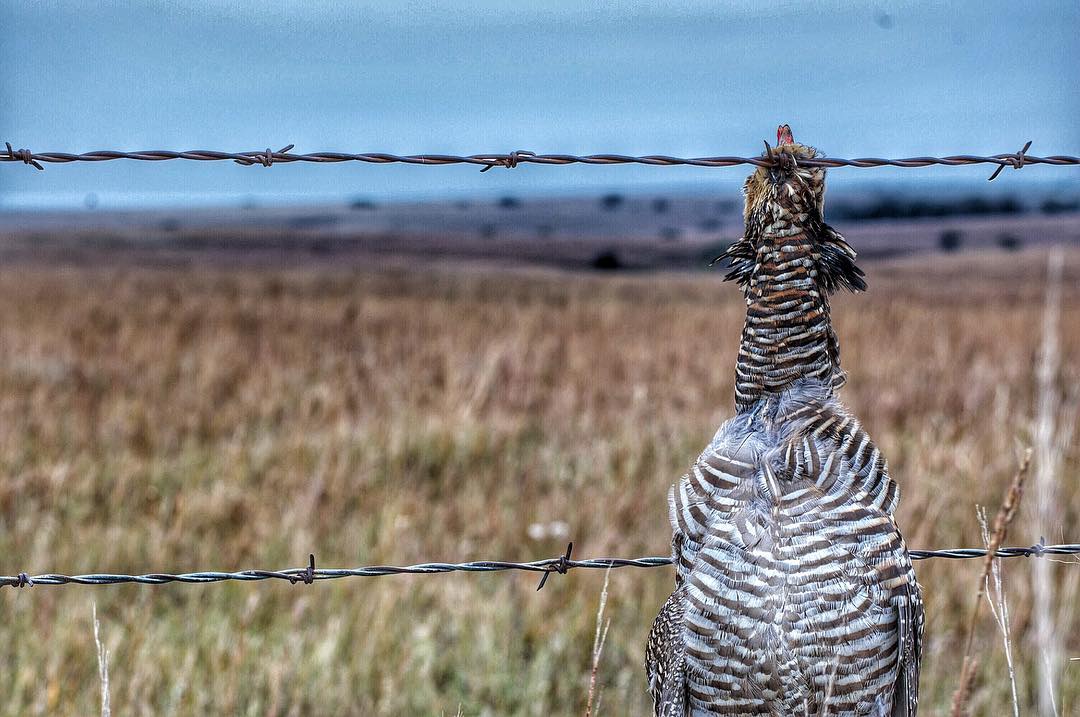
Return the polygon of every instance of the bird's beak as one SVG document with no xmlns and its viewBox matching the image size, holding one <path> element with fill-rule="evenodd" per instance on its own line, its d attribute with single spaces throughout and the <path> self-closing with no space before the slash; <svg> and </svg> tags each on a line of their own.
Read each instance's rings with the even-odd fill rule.
<svg viewBox="0 0 1080 717">
<path fill-rule="evenodd" d="M 777 142 L 778 146 L 794 144 L 794 141 L 790 127 L 788 124 L 783 124 L 778 127 L 777 134 Z"/>
</svg>

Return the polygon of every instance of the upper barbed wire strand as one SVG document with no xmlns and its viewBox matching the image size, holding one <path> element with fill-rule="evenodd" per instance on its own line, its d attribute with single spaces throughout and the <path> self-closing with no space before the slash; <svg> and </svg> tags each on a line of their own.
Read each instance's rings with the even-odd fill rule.
<svg viewBox="0 0 1080 717">
<path fill-rule="evenodd" d="M 664 155 L 635 156 L 618 154 L 536 154 L 522 150 L 507 153 L 475 154 L 471 155 L 429 154 L 400 155 L 387 153 L 351 153 L 333 152 L 293 153 L 291 144 L 276 153 L 268 150 L 236 152 L 205 150 L 143 150 L 135 151 L 99 150 L 79 154 L 62 152 L 32 152 L 26 149 L 14 150 L 8 142 L 6 154 L 0 152 L 0 162 L 20 162 L 42 169 L 42 163 L 102 162 L 122 159 L 153 162 L 175 160 L 206 161 L 231 161 L 245 165 L 270 166 L 274 164 L 299 162 L 316 163 L 358 162 L 376 164 L 399 163 L 432 166 L 464 164 L 479 166 L 484 171 L 493 167 L 513 168 L 523 164 L 536 164 L 554 166 L 577 164 L 596 165 L 623 165 L 725 167 L 744 165 L 771 167 L 782 161 L 782 156 L 749 157 L 721 156 L 687 158 Z M 1063 155 L 1035 156 L 1026 154 L 1029 143 L 1018 152 L 985 156 L 974 155 L 928 156 L 892 159 L 871 157 L 850 159 L 827 157 L 800 160 L 801 166 L 835 168 L 846 167 L 866 168 L 883 167 L 918 168 L 933 166 L 959 166 L 989 164 L 997 166 L 992 180 L 1005 167 L 1019 168 L 1037 164 L 1060 166 L 1080 166 L 1080 157 Z"/>
<path fill-rule="evenodd" d="M 408 566 L 374 565 L 348 569 L 316 569 L 311 555 L 308 567 L 279 570 L 245 570 L 234 572 L 205 571 L 179 574 L 155 573 L 136 575 L 101 573 L 71 576 L 51 573 L 33 576 L 23 573 L 13 576 L 0 576 L 0 586 L 20 587 L 38 585 L 104 585 L 130 583 L 157 585 L 176 582 L 194 584 L 239 581 L 286 580 L 293 584 L 353 577 L 373 577 L 404 574 L 431 574 L 455 572 L 482 572 L 521 571 L 551 573 L 564 573 L 571 569 L 652 568 L 672 565 L 671 557 L 603 558 L 572 560 L 562 555 L 558 557 L 528 562 L 476 561 L 460 563 L 431 562 Z M 1008 547 L 999 549 L 996 554 L 1000 558 L 1041 557 L 1052 555 L 1080 555 L 1080 543 L 1047 545 L 1041 542 L 1029 547 Z M 912 560 L 939 559 L 976 559 L 986 556 L 986 549 L 970 548 L 955 548 L 938 550 L 913 550 L 909 552 Z"/>
</svg>

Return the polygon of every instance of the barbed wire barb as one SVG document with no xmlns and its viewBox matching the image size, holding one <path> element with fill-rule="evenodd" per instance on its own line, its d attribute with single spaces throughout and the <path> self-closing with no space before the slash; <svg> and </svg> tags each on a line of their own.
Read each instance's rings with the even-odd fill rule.
<svg viewBox="0 0 1080 717">
<path fill-rule="evenodd" d="M 1009 157 L 1001 157 L 1007 159 L 1014 169 L 1021 169 L 1025 164 L 1027 150 L 1032 146 L 1032 141 L 1028 140 L 1020 151 Z M 1001 163 L 994 171 L 987 181 L 993 181 L 1004 169 L 1006 165 Z"/>
<path fill-rule="evenodd" d="M 559 557 L 527 562 L 489 561 L 474 561 L 462 563 L 425 563 L 408 566 L 373 565 L 349 569 L 316 568 L 314 554 L 309 554 L 308 566 L 275 571 L 261 570 L 246 570 L 235 572 L 206 571 L 180 574 L 156 573 L 137 575 L 102 573 L 72 576 L 53 573 L 31 576 L 24 572 L 9 576 L 0 576 L 0 586 L 25 587 L 51 585 L 105 585 L 131 583 L 154 585 L 173 583 L 201 584 L 228 581 L 259 581 L 273 579 L 311 584 L 317 581 L 356 577 L 373 577 L 404 574 L 430 574 L 456 572 L 526 571 L 543 573 L 537 590 L 542 588 L 551 573 L 565 574 L 572 569 L 654 568 L 672 565 L 671 557 L 601 558 L 577 560 L 571 558 L 573 543 L 569 543 L 565 553 Z M 1001 558 L 1040 558 L 1052 555 L 1080 555 L 1080 543 L 1047 545 L 1041 540 L 1034 545 L 1026 547 L 1005 547 L 997 550 L 995 556 Z M 987 556 L 985 548 L 953 548 L 936 550 L 910 550 L 911 560 L 942 559 L 977 559 Z"/>
<path fill-rule="evenodd" d="M 258 163 L 265 167 L 270 167 L 276 159 L 285 157 L 290 150 L 294 148 L 295 144 L 289 144 L 284 147 L 275 153 L 269 147 L 262 153 L 251 153 L 250 158 L 240 159 L 234 159 L 235 163 L 248 166 Z"/>
<path fill-rule="evenodd" d="M 536 589 L 537 592 L 543 588 L 552 572 L 557 572 L 564 575 L 566 574 L 571 560 L 571 556 L 573 548 L 573 542 L 570 542 L 568 545 L 564 555 L 557 559 L 557 562 L 552 565 L 542 576 Z"/>
<path fill-rule="evenodd" d="M 27 149 L 14 150 L 8 142 L 6 154 L 0 152 L 0 162 L 20 162 L 43 170 L 43 163 L 65 164 L 76 162 L 98 162 L 120 160 L 149 161 L 154 162 L 176 160 L 201 161 L 231 161 L 245 166 L 300 162 L 322 164 L 348 162 L 379 164 L 399 163 L 428 166 L 467 164 L 481 166 L 481 173 L 495 167 L 514 168 L 525 163 L 552 166 L 577 164 L 596 165 L 623 165 L 721 167 L 744 165 L 768 168 L 777 167 L 784 161 L 782 154 L 774 151 L 766 141 L 767 155 L 755 157 L 723 156 L 685 158 L 663 155 L 636 156 L 616 154 L 573 155 L 569 154 L 540 154 L 523 150 L 501 153 L 465 155 L 435 154 L 403 155 L 384 153 L 350 153 L 336 152 L 292 153 L 293 145 L 288 145 L 276 152 L 270 150 L 235 152 L 207 150 L 145 150 L 135 151 L 99 150 L 79 154 L 62 152 L 32 152 Z M 912 168 L 989 164 L 996 165 L 991 181 L 1006 167 L 1021 168 L 1028 165 L 1080 166 L 1080 157 L 1065 155 L 1037 156 L 1025 154 L 1032 144 L 1029 140 L 1019 152 L 985 156 L 974 155 L 930 156 L 890 159 L 869 157 L 850 159 L 826 157 L 800 159 L 799 166 L 833 168 L 847 167 L 864 168 L 887 167 Z"/>
<path fill-rule="evenodd" d="M 14 151 L 10 142 L 6 142 L 7 156 L 3 161 L 19 161 L 32 166 L 39 170 L 45 169 L 34 157 L 33 153 L 29 150 L 24 148 Z"/>
<path fill-rule="evenodd" d="M 481 173 L 485 172 L 497 166 L 501 166 L 510 169 L 516 168 L 522 157 L 535 157 L 536 153 L 529 151 L 517 150 L 512 152 L 504 157 L 494 157 L 492 163 L 482 168 Z"/>
</svg>

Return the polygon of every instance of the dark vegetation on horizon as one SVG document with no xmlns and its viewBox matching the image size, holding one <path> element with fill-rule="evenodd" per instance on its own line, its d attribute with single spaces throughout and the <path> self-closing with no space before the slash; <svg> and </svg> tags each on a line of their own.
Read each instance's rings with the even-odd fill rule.
<svg viewBox="0 0 1080 717">
<path fill-rule="evenodd" d="M 1045 214 L 1056 214 L 1080 210 L 1080 200 L 1047 199 L 1035 206 L 1028 205 L 1011 195 L 994 198 L 973 195 L 952 200 L 904 199 L 888 196 L 877 197 L 873 202 L 853 202 L 843 201 L 835 203 L 828 210 L 834 218 L 851 220 L 942 218 L 940 217 L 1006 214 L 1018 214 L 1037 210 Z"/>
</svg>

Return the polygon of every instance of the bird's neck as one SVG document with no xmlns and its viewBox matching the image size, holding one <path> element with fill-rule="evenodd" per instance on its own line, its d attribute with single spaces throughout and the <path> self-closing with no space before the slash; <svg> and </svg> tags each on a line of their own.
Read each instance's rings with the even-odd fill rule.
<svg viewBox="0 0 1080 717">
<path fill-rule="evenodd" d="M 817 277 L 820 254 L 813 240 L 800 228 L 788 228 L 761 238 L 746 293 L 747 311 L 736 367 L 736 404 L 740 411 L 771 395 L 779 395 L 797 381 L 804 379 L 816 379 L 833 388 L 843 382 L 835 335 L 832 331 L 828 298 Z"/>
</svg>

